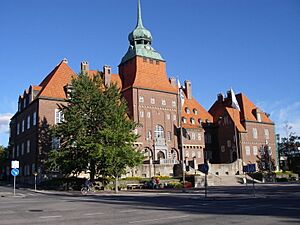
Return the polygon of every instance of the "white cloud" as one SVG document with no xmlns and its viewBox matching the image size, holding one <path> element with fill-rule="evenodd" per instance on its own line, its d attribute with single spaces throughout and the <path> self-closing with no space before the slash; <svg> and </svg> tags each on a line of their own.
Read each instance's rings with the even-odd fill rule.
<svg viewBox="0 0 300 225">
<path fill-rule="evenodd" d="M 12 114 L 8 113 L 4 113 L 6 114 L 0 114 L 0 134 L 7 133 L 9 130 L 9 123 L 12 116 Z"/>
</svg>

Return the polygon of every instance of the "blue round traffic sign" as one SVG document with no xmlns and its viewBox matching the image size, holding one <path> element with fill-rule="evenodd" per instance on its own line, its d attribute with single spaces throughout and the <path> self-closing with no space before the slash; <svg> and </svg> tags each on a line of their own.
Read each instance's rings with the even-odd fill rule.
<svg viewBox="0 0 300 225">
<path fill-rule="evenodd" d="M 19 174 L 19 169 L 15 168 L 11 170 L 12 177 L 13 176 L 18 176 Z"/>
</svg>

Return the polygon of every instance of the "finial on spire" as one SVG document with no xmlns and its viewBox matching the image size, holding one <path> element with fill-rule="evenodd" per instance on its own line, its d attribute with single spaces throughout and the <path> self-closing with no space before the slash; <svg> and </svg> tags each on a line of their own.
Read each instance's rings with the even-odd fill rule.
<svg viewBox="0 0 300 225">
<path fill-rule="evenodd" d="M 138 14 L 137 23 L 137 27 L 143 27 L 142 19 L 141 10 L 141 5 L 140 0 L 138 0 Z"/>
</svg>

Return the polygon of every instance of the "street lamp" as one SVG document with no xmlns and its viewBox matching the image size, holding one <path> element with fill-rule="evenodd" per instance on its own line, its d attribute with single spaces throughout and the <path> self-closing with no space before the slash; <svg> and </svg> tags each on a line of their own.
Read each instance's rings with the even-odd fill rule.
<svg viewBox="0 0 300 225">
<path fill-rule="evenodd" d="M 33 173 L 33 174 L 35 178 L 34 181 L 35 179 L 35 192 L 37 190 L 37 186 L 36 182 L 38 173 L 36 172 Z"/>
</svg>

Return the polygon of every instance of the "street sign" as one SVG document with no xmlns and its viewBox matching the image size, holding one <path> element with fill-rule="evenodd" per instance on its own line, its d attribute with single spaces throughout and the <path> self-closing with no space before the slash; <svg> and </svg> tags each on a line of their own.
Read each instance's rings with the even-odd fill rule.
<svg viewBox="0 0 300 225">
<path fill-rule="evenodd" d="M 19 161 L 15 160 L 13 161 L 11 161 L 11 167 L 12 169 L 17 168 L 18 170 L 19 166 Z"/>
<path fill-rule="evenodd" d="M 256 164 L 248 164 L 248 169 L 249 173 L 253 173 L 256 172 Z"/>
<path fill-rule="evenodd" d="M 243 172 L 247 173 L 251 173 L 256 172 L 256 164 L 248 164 L 245 166 L 243 166 Z"/>
<path fill-rule="evenodd" d="M 11 170 L 12 177 L 13 175 L 14 177 L 19 175 L 19 169 L 15 168 Z"/>
<path fill-rule="evenodd" d="M 202 164 L 199 169 L 200 171 L 206 174 L 208 173 L 209 169 L 209 168 L 208 164 Z"/>
</svg>

